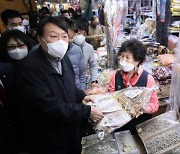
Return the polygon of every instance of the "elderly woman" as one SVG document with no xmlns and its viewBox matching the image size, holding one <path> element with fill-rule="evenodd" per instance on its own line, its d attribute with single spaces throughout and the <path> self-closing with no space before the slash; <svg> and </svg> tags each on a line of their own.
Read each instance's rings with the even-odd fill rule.
<svg viewBox="0 0 180 154">
<path fill-rule="evenodd" d="M 118 53 L 118 61 L 121 69 L 116 72 L 112 77 L 109 84 L 108 90 L 111 92 L 123 89 L 124 88 L 137 86 L 140 87 L 145 87 L 150 88 L 154 86 L 155 82 L 152 76 L 141 67 L 143 66 L 141 66 L 145 59 L 146 55 L 146 47 L 139 41 L 135 39 L 131 39 L 124 42 L 121 47 Z M 120 129 L 120 130 L 124 130 L 129 129 L 133 132 L 136 125 L 142 122 L 151 118 L 151 114 L 157 111 L 159 106 L 158 98 L 157 96 L 157 92 L 155 90 L 151 95 L 151 96 L 149 104 L 142 108 L 137 115 L 140 117 L 134 119 Z"/>
</svg>

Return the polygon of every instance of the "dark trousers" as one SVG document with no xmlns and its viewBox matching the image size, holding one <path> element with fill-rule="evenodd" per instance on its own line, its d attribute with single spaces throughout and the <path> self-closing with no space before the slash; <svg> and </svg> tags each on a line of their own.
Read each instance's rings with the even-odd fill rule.
<svg viewBox="0 0 180 154">
<path fill-rule="evenodd" d="M 42 150 L 36 150 L 38 149 L 31 150 L 27 150 L 23 152 L 19 152 L 18 154 L 80 154 L 80 152 L 75 152 L 75 150 L 72 144 L 66 144 L 62 146 L 54 149 Z"/>
</svg>

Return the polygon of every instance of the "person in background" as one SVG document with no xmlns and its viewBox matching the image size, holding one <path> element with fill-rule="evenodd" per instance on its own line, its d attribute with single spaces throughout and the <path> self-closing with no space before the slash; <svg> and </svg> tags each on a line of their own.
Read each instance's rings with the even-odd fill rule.
<svg viewBox="0 0 180 154">
<path fill-rule="evenodd" d="M 26 33 L 29 29 L 29 17 L 28 13 L 24 12 L 25 13 L 21 13 L 22 21 L 23 19 L 22 23 L 24 26 L 26 30 Z"/>
<path fill-rule="evenodd" d="M 82 17 L 82 10 L 80 6 L 79 7 L 76 12 L 77 16 L 77 20 L 78 19 Z"/>
<path fill-rule="evenodd" d="M 72 8 L 69 8 L 68 10 L 70 18 L 70 19 L 74 20 L 77 20 L 77 15 L 76 11 Z"/>
<path fill-rule="evenodd" d="M 82 89 L 80 90 L 85 90 L 86 82 L 86 68 L 85 64 L 84 57 L 82 50 L 79 46 L 73 43 L 73 39 L 74 39 L 75 32 L 77 32 L 77 28 L 74 22 L 71 20 L 67 18 L 65 18 L 65 20 L 68 25 L 68 29 L 69 43 L 69 47 L 67 53 L 68 56 L 73 66 L 75 74 L 75 79 L 77 88 Z"/>
<path fill-rule="evenodd" d="M 119 50 L 118 55 L 118 61 L 121 69 L 116 72 L 112 77 L 109 84 L 108 90 L 111 92 L 123 89 L 129 87 L 135 87 L 133 86 L 152 88 L 155 86 L 155 81 L 151 74 L 145 71 L 142 67 L 142 63 L 144 62 L 146 55 L 146 47 L 139 41 L 135 39 L 131 39 L 124 42 Z M 132 120 L 127 124 L 118 130 L 131 130 L 132 133 L 135 133 L 135 126 L 151 118 L 151 114 L 156 112 L 159 108 L 159 104 L 157 94 L 156 90 L 155 92 L 154 90 L 151 96 L 149 104 L 146 106 L 140 109 L 136 116 L 139 118 L 135 118 Z"/>
<path fill-rule="evenodd" d="M 98 67 L 97 60 L 96 62 L 94 50 L 92 46 L 93 45 L 91 45 L 85 41 L 85 36 L 86 36 L 88 27 L 87 28 L 86 23 L 81 21 L 82 22 L 77 21 L 76 24 L 78 29 L 78 33 L 76 33 L 73 42 L 74 40 L 74 43 L 80 46 L 83 52 L 85 61 L 86 70 L 89 70 L 90 76 L 90 81 L 92 86 L 96 86 L 97 84 Z"/>
<path fill-rule="evenodd" d="M 82 90 L 76 88 L 74 72 L 73 68 L 66 54 L 68 47 L 68 27 L 65 21 L 56 17 L 49 17 L 40 21 L 37 28 L 38 41 L 41 45 L 36 51 L 32 52 L 20 62 L 17 74 L 17 81 L 18 113 L 18 133 L 20 144 L 22 149 L 21 152 L 25 152 L 41 154 L 81 154 L 81 147 L 80 126 L 82 120 L 90 118 L 95 122 L 101 120 L 103 116 L 102 112 L 98 108 L 87 105 L 84 105 L 89 101 L 93 101 L 91 96 L 87 96 Z"/>
<path fill-rule="evenodd" d="M 51 16 L 50 9 L 49 11 L 48 7 L 43 7 L 39 10 L 40 20 L 47 17 Z"/>
<path fill-rule="evenodd" d="M 92 45 L 95 50 L 99 47 L 100 47 L 100 44 L 103 39 L 104 31 L 102 26 L 100 25 L 99 24 L 99 20 L 97 16 L 93 16 L 91 19 L 88 31 L 88 35 L 86 37 L 86 41 Z"/>
<path fill-rule="evenodd" d="M 68 10 L 65 10 L 61 11 L 61 14 L 62 16 L 67 18 L 70 19 L 70 15 Z"/>
<path fill-rule="evenodd" d="M 98 14 L 100 25 L 106 26 L 105 25 L 105 20 L 104 9 L 104 5 L 105 5 L 103 1 L 99 6 L 98 10 Z"/>
<path fill-rule="evenodd" d="M 19 12 L 15 10 L 7 9 L 5 10 L 1 13 L 1 18 L 4 26 L 6 30 L 18 29 L 19 30 L 25 33 L 25 28 L 23 24 L 22 18 Z"/>
<path fill-rule="evenodd" d="M 16 66 L 17 66 L 18 62 L 22 59 L 27 56 L 28 53 L 31 49 L 34 44 L 28 36 L 22 32 L 18 30 L 9 30 L 2 33 L 2 37 L 0 39 L 0 58 L 2 62 L 10 63 Z"/>
</svg>

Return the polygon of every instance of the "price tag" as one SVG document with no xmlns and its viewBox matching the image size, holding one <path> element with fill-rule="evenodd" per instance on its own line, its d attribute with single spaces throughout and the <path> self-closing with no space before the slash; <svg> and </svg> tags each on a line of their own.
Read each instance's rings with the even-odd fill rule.
<svg viewBox="0 0 180 154">
<path fill-rule="evenodd" d="M 125 95 L 130 98 L 133 99 L 134 98 L 143 92 L 144 91 L 140 89 L 136 89 L 134 90 L 128 90 L 124 92 L 124 96 Z"/>
</svg>

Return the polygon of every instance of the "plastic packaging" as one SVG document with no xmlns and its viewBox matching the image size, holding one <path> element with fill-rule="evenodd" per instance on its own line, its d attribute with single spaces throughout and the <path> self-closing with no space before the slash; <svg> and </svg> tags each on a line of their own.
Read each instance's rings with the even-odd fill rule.
<svg viewBox="0 0 180 154">
<path fill-rule="evenodd" d="M 147 154 L 173 154 L 172 151 L 172 150 L 176 150 L 173 148 L 177 147 L 176 148 L 180 146 L 180 125 L 176 125 L 173 127 L 168 129 L 164 132 L 162 132 L 155 134 L 152 136 L 147 138 L 143 141 L 147 152 Z"/>
<path fill-rule="evenodd" d="M 178 44 L 175 55 L 176 59 L 174 65 L 173 63 L 172 76 L 171 82 L 170 93 L 170 102 L 171 102 L 169 106 L 168 105 L 168 109 L 172 109 L 176 110 L 179 115 L 180 107 L 180 93 L 179 95 L 180 91 L 180 40 L 179 38 Z"/>
<path fill-rule="evenodd" d="M 103 131 L 106 135 L 116 129 L 121 127 L 127 123 L 134 117 L 135 117 L 140 109 L 149 103 L 150 96 L 153 90 L 153 88 L 137 87 L 130 87 L 113 93 L 109 93 L 102 95 L 96 95 L 94 98 L 94 103 L 104 114 L 104 118 L 100 121 L 97 123 L 96 127 L 95 127 L 98 132 L 102 132 Z"/>
<path fill-rule="evenodd" d="M 86 93 L 88 95 L 102 94 L 106 93 L 107 91 L 108 90 L 104 87 L 98 86 L 97 87 L 93 87 L 87 90 Z"/>
<path fill-rule="evenodd" d="M 176 111 L 174 110 L 172 110 L 160 115 L 153 118 L 138 125 L 136 128 L 137 131 L 142 140 L 146 140 L 144 139 L 148 138 L 153 135 L 159 132 L 164 132 L 165 130 L 178 124 Z"/>
<path fill-rule="evenodd" d="M 84 149 L 83 147 L 82 154 L 119 154 L 118 151 L 117 146 L 115 140 L 111 134 L 110 134 L 107 136 L 102 140 L 98 142 L 97 142 L 94 144 L 85 148 Z M 91 140 L 91 144 L 92 142 L 94 140 Z"/>
<path fill-rule="evenodd" d="M 106 87 L 108 85 L 113 74 L 114 72 L 115 74 L 115 70 L 111 69 L 107 69 L 103 71 L 98 77 L 98 84 L 103 87 Z"/>
<path fill-rule="evenodd" d="M 115 133 L 115 137 L 118 148 L 120 154 L 137 154 L 139 153 L 137 149 L 136 145 L 132 136 L 129 130 L 128 131 L 124 131 Z"/>
</svg>

